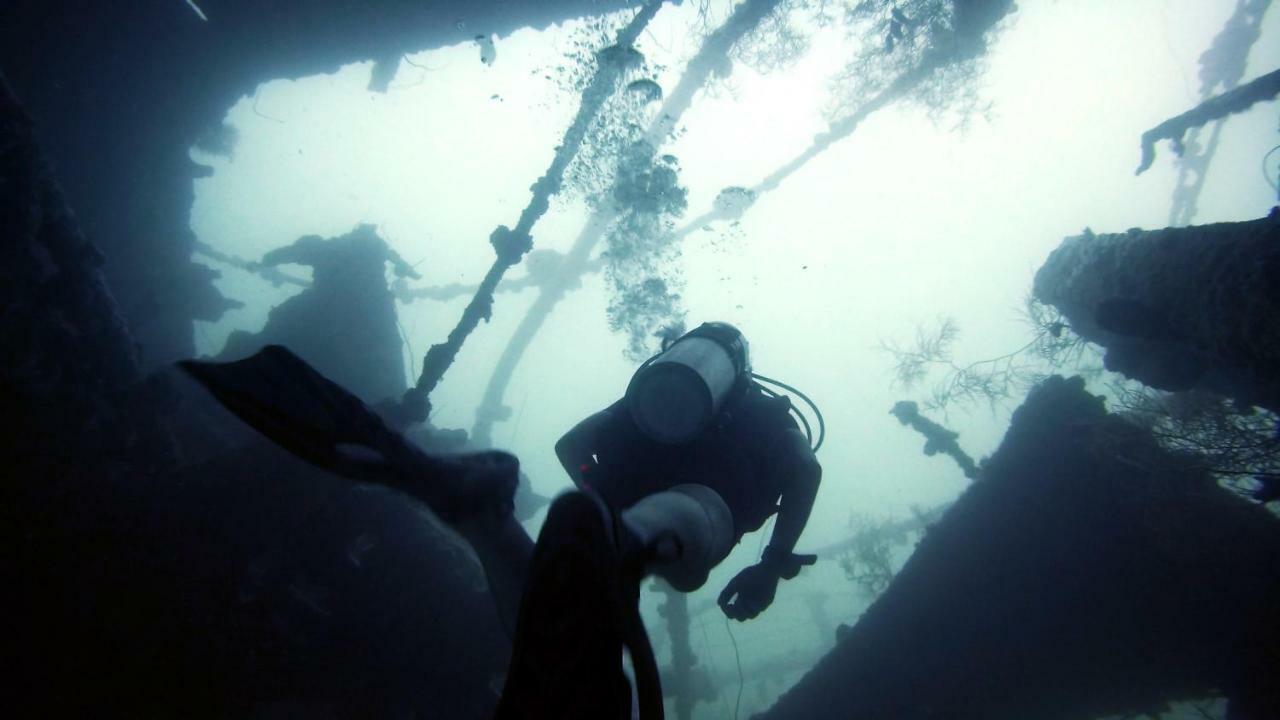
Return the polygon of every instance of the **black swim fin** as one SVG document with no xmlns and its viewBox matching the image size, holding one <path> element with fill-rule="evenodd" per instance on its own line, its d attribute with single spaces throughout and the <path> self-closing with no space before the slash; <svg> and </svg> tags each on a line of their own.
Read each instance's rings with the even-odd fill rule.
<svg viewBox="0 0 1280 720">
<path fill-rule="evenodd" d="M 638 703 L 642 720 L 663 719 L 662 696 L 656 661 L 638 611 L 639 573 L 624 567 L 628 551 L 615 517 L 600 499 L 587 492 L 569 492 L 552 502 L 535 549 L 521 605 L 510 666 L 495 720 L 631 720 L 632 690 L 622 669 L 623 648 L 629 649 L 635 674 Z"/>
<path fill-rule="evenodd" d="M 447 522 L 498 505 L 511 505 L 518 482 L 516 458 L 504 452 L 485 452 L 451 456 L 429 456 L 389 426 L 356 396 L 324 376 L 283 346 L 267 346 L 251 357 L 233 362 L 182 361 L 180 367 L 207 388 L 222 405 L 281 447 L 316 466 L 352 480 L 386 485 L 415 496 Z"/>
</svg>

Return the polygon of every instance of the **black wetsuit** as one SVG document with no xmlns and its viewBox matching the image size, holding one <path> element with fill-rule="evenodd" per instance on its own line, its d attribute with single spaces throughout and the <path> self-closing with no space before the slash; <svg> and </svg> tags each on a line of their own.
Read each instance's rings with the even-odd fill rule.
<svg viewBox="0 0 1280 720">
<path fill-rule="evenodd" d="M 637 428 L 623 399 L 608 408 L 609 417 L 600 429 L 596 441 L 597 467 L 589 471 L 585 482 L 619 511 L 647 496 L 684 484 L 702 484 L 716 491 L 729 507 L 734 519 L 735 542 L 745 534 L 759 529 L 778 508 L 778 500 L 789 481 L 788 445 L 781 443 L 786 430 L 799 428 L 789 412 L 791 404 L 787 398 L 767 396 L 754 382 L 743 397 L 721 412 L 715 421 L 694 440 L 680 445 L 655 442 Z"/>
</svg>

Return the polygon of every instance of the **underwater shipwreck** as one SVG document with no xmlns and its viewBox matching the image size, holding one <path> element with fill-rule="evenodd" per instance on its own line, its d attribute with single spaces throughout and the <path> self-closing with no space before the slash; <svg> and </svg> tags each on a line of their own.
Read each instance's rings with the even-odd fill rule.
<svg viewBox="0 0 1280 720">
<path fill-rule="evenodd" d="M 1087 152 L 1066 135 L 1019 135 L 1013 113 L 975 154 L 1026 169 L 996 193 L 948 126 L 926 141 L 905 113 L 980 124 L 984 73 L 1017 47 L 1030 58 L 1046 32 L 1077 33 L 1109 10 L 1040 0 L 744 0 L 723 3 L 622 0 L 194 0 L 136 3 L 13 0 L 0 9 L 0 377 L 3 558 L 10 589 L 5 717 L 385 718 L 606 717 L 571 708 L 616 703 L 623 718 L 1062 720 L 1137 718 L 1280 719 L 1280 149 L 1252 151 L 1275 143 L 1279 77 L 1271 0 L 1222 0 L 1208 20 L 1152 20 L 1205 28 L 1196 93 L 1173 112 L 1155 90 L 1079 110 L 1124 141 L 1126 171 L 1082 189 L 1053 167 Z M 622 646 L 601 641 L 605 660 L 513 680 L 544 651 L 517 646 L 490 557 L 541 526 L 555 497 L 570 489 L 548 441 L 641 383 L 644 369 L 720 318 L 742 326 L 761 377 L 788 400 L 821 465 L 822 484 L 771 611 L 733 624 L 714 600 L 726 578 L 712 574 L 707 596 L 645 578 Z M 309 162 L 315 146 L 281 146 L 293 120 L 270 102 L 323 105 L 307 77 L 360 78 L 349 94 L 379 108 L 435 82 L 464 100 L 427 99 L 414 122 L 438 110 L 496 135 L 424 139 L 436 155 L 402 151 L 413 172 L 442 178 L 431 192 L 368 186 L 353 156 L 377 171 L 397 153 L 369 150 L 392 130 L 368 130 L 345 162 L 307 166 L 317 184 L 371 197 L 400 193 L 432 212 L 480 225 L 420 231 L 362 195 L 338 221 L 305 225 L 338 195 L 266 183 L 247 191 L 262 208 L 210 210 L 215 183 L 251 163 Z M 775 75 L 800 94 L 815 63 L 839 60 L 821 118 L 786 133 L 785 95 L 749 113 L 736 108 Z M 725 181 L 745 160 L 694 153 L 701 122 L 709 135 L 766 131 L 785 140 L 739 143 L 756 176 Z M 871 232 L 820 217 L 827 208 L 874 213 L 899 185 L 927 195 Z M 1012 331 L 978 322 L 977 340 L 949 317 L 1008 314 L 979 289 L 1005 282 L 1026 292 Z M 876 167 L 848 148 L 897 130 L 930 162 Z M 1011 262 L 991 260 L 1045 216 L 1075 224 Z M 765 538 L 784 522 L 760 517 L 725 562 L 730 570 L 768 555 Z M 854 286 L 905 262 L 899 296 L 861 296 Z M 958 254 L 910 249 L 934 212 Z M 1003 82 L 1057 86 L 1063 76 L 1019 60 Z M 521 164 L 495 168 L 485 145 L 537 144 Z M 307 111 L 317 133 L 345 122 L 336 106 Z M 879 474 L 886 510 L 848 488 Z M 475 144 L 476 169 L 452 166 L 450 145 Z M 963 226 L 982 217 L 1009 233 L 976 240 Z M 787 238 L 786 222 L 803 217 L 821 230 Z M 1102 226 L 1159 213 L 1151 228 Z M 1097 25 L 1099 36 L 1122 44 L 1130 30 Z M 499 92 L 484 84 L 501 71 L 516 79 Z M 1252 146 L 1228 144 L 1245 120 Z M 538 41 L 554 60 L 529 60 Z"/>
</svg>

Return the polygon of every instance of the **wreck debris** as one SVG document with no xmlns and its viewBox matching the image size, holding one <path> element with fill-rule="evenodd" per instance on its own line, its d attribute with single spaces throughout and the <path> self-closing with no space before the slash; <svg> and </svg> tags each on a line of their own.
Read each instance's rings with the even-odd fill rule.
<svg viewBox="0 0 1280 720">
<path fill-rule="evenodd" d="M 5 473 L 0 488 L 0 538 L 7 570 L 17 577 L 5 607 L 17 617 L 1 652 L 12 688 L 0 705 L 7 716 L 33 706 L 49 717 L 121 716 L 202 718 L 268 716 L 283 702 L 321 716 L 388 717 L 427 713 L 482 720 L 497 700 L 488 679 L 501 670 L 506 643 L 471 556 L 439 522 L 395 493 L 353 487 L 264 444 L 173 470 L 164 424 L 169 399 L 141 380 L 137 349 L 100 270 L 102 256 L 80 230 L 32 137 L 30 121 L 0 80 L 0 302 L 0 334 L 7 340 L 0 361 L 0 393 L 9 419 L 20 419 L 23 431 L 0 433 Z M 226 415 L 200 417 L 200 431 L 219 435 Z M 374 548 L 358 541 L 372 527 L 380 541 Z M 352 542 L 361 548 L 360 566 L 347 559 Z M 450 652 L 452 663 L 436 663 L 433 652 Z M 386 708 L 370 713 L 370 699 Z"/>
<path fill-rule="evenodd" d="M 832 124 L 828 132 L 818 135 L 810 147 L 739 197 L 753 202 L 761 193 L 777 188 L 785 179 L 837 141 L 851 134 L 866 117 L 918 87 L 938 70 L 977 57 L 985 50 L 984 35 L 1017 6 L 1010 0 L 962 0 L 955 4 L 954 27 L 920 63 L 900 75 L 890 86 L 849 115 Z M 654 123 L 647 130 L 645 138 L 654 149 L 661 148 L 691 104 L 695 93 L 713 78 L 727 75 L 731 69 L 730 52 L 780 6 L 780 0 L 746 0 L 735 7 L 732 17 L 709 35 L 666 100 Z M 543 292 L 532 306 L 506 346 L 486 389 L 472 433 L 479 443 L 490 440 L 492 424 L 504 416 L 503 396 L 517 364 L 546 318 L 566 292 L 567 286 L 578 278 L 568 271 L 585 263 L 616 217 L 609 210 L 598 210 L 569 250 L 565 286 Z M 729 205 L 726 212 L 716 208 L 694 219 L 671 235 L 675 243 L 717 219 L 737 219 L 746 207 L 740 202 Z"/>
<path fill-rule="evenodd" d="M 139 345 L 143 367 L 149 371 L 195 354 L 194 320 L 216 321 L 226 306 L 210 282 L 215 278 L 191 260 L 195 237 L 189 227 L 195 179 L 202 170 L 190 159 L 191 146 L 214 120 L 265 81 L 330 73 L 342 65 L 373 60 L 370 89 L 385 89 L 404 55 L 469 40 L 476 32 L 460 33 L 454 23 L 464 16 L 468 24 L 502 37 L 523 27 L 543 28 L 553 23 L 637 5 L 635 0 L 604 4 L 590 0 L 515 3 L 504 0 L 436 0 L 432 2 L 313 0 L 306 2 L 264 3 L 257 0 L 195 0 L 199 7 L 209 6 L 206 24 L 179 0 L 148 3 L 83 3 L 76 0 L 6 3 L 0 29 L 0 65 L 45 138 L 44 149 L 82 229 L 110 260 L 102 269 Z M 67 38 L 75 38 L 75 52 L 68 52 Z M 106 65 L 85 58 L 111 58 Z"/>
<path fill-rule="evenodd" d="M 311 282 L 306 279 L 280 270 L 273 266 L 268 266 L 258 261 L 252 261 L 221 251 L 209 244 L 201 241 L 196 241 L 193 246 L 194 253 L 199 256 L 247 272 L 260 276 L 276 287 L 286 284 L 304 288 L 311 287 Z"/>
<path fill-rule="evenodd" d="M 915 535 L 924 532 L 943 515 L 950 506 L 950 502 L 930 509 L 913 509 L 911 517 L 899 520 L 879 523 L 875 525 L 875 533 L 885 542 L 895 545 L 902 545 Z M 861 540 L 859 532 L 840 541 L 814 549 L 813 553 L 823 560 L 838 559 L 855 548 Z"/>
<path fill-rule="evenodd" d="M 1149 386 L 1168 391 L 1203 389 L 1234 399 L 1239 403 L 1280 411 L 1280 285 L 1280 212 L 1254 221 L 1099 235 L 1089 232 L 1065 239 L 1037 272 L 1032 290 L 1039 300 L 1058 309 L 1076 335 L 1106 348 L 1105 367 Z"/>
<path fill-rule="evenodd" d="M 663 91 L 660 85 L 651 79 L 641 79 L 629 83 L 626 88 L 627 92 L 640 97 L 647 103 L 661 101 L 663 96 Z"/>
<path fill-rule="evenodd" d="M 260 277 L 276 287 L 287 285 L 303 288 L 311 287 L 313 283 L 309 279 L 281 270 L 276 266 L 224 252 L 203 241 L 196 241 L 193 247 L 196 255 Z M 504 279 L 499 283 L 496 293 L 516 292 L 533 287 L 540 287 L 554 281 L 556 271 L 563 257 L 558 251 L 544 248 L 532 250 L 526 257 L 524 263 L 526 273 L 523 277 Z M 426 286 L 411 286 L 406 278 L 414 276 L 397 273 L 398 277 L 392 283 L 392 291 L 397 301 L 406 304 L 422 299 L 443 301 L 474 294 L 478 288 L 477 284 L 454 283 Z M 603 267 L 603 258 L 597 258 L 587 265 L 586 273 L 599 272 Z"/>
<path fill-rule="evenodd" d="M 52 390 L 61 385 L 68 390 L 76 386 L 118 387 L 137 378 L 139 362 L 134 342 L 100 271 L 105 257 L 81 233 L 47 164 L 35 142 L 33 123 L 0 74 L 0 184 L 1 188 L 0 227 L 4 261 L 0 266 L 7 278 L 1 283 L 5 346 L 3 373 L 18 388 Z M 71 350 L 87 342 L 95 344 L 90 354 Z"/>
<path fill-rule="evenodd" d="M 690 60 L 683 75 L 666 98 L 661 111 L 646 132 L 645 139 L 655 148 L 660 148 L 675 130 L 681 118 L 691 105 L 695 94 L 709 83 L 712 78 L 725 75 L 732 66 L 729 56 L 735 45 L 759 26 L 763 20 L 774 12 L 782 0 L 746 0 L 736 6 L 731 16 L 705 39 L 697 54 Z"/>
<path fill-rule="evenodd" d="M 509 412 L 503 398 L 517 365 L 550 314 L 569 290 L 578 285 L 596 247 L 618 216 L 616 209 L 608 204 L 594 212 L 568 251 L 557 281 L 544 287 L 505 346 L 486 387 L 471 434 L 477 443 L 486 444 L 491 441 L 492 426 Z M 730 50 L 779 6 L 781 0 L 746 0 L 736 6 L 730 18 L 707 37 L 672 91 L 668 93 L 660 111 L 645 133 L 646 142 L 657 152 L 670 136 L 697 93 L 727 64 Z"/>
<path fill-rule="evenodd" d="M 699 674 L 698 660 L 690 641 L 690 614 L 687 594 L 676 590 L 663 582 L 658 582 L 659 590 L 666 596 L 658 608 L 659 615 L 665 619 L 671 643 L 671 664 L 664 676 L 662 685 L 667 695 L 674 696 L 676 720 L 691 720 L 696 702 L 707 699 L 707 686 L 698 684 Z"/>
<path fill-rule="evenodd" d="M 209 19 L 202 9 L 196 4 L 195 0 L 185 0 L 186 3 L 199 18 L 202 22 L 208 22 Z"/>
<path fill-rule="evenodd" d="M 907 96 L 944 71 L 960 66 L 981 56 L 986 50 L 985 36 L 1008 14 L 1016 10 L 1016 5 L 1010 0 L 961 0 L 954 3 L 954 13 L 950 19 L 950 28 L 942 18 L 932 26 L 928 42 L 916 61 L 903 70 L 880 90 L 830 124 L 827 130 L 816 135 L 809 147 L 766 177 L 751 189 L 758 194 L 775 190 L 790 176 L 836 143 L 854 133 L 864 120 L 885 107 Z"/>
<path fill-rule="evenodd" d="M 344 236 L 328 239 L 306 235 L 293 243 L 266 253 L 258 265 L 267 272 L 287 264 L 305 265 L 314 269 L 311 286 L 272 309 L 265 326 L 259 333 L 232 332 L 218 358 L 222 360 L 242 359 L 269 345 L 285 345 L 369 403 L 398 397 L 406 390 L 406 373 L 394 297 L 385 280 L 388 265 L 400 278 L 416 278 L 419 274 L 385 243 L 372 225 L 360 225 Z"/>
<path fill-rule="evenodd" d="M 644 55 L 637 50 L 630 44 L 632 40 L 625 43 L 620 42 L 602 49 L 596 55 L 598 64 L 602 67 L 608 66 L 613 68 L 620 74 L 628 70 L 634 70 L 644 65 Z"/>
<path fill-rule="evenodd" d="M 976 480 L 979 476 L 979 469 L 971 457 L 961 449 L 957 441 L 958 434 L 921 415 L 917 403 L 910 401 L 900 401 L 889 411 L 898 419 L 901 424 L 910 426 L 926 437 L 926 443 L 923 449 L 925 455 L 932 456 L 940 452 L 949 456 L 959 465 L 966 478 Z"/>
<path fill-rule="evenodd" d="M 444 342 L 433 345 L 424 358 L 422 372 L 415 386 L 405 394 L 401 410 L 402 422 L 412 423 L 425 420 L 429 411 L 429 396 L 453 362 L 464 341 L 483 319 L 487 321 L 491 315 L 495 290 L 506 270 L 515 265 L 532 249 L 531 229 L 549 208 L 551 197 L 559 192 L 566 168 L 576 155 L 595 116 L 616 87 L 623 70 L 614 63 L 601 62 L 589 85 L 584 89 L 578 113 L 565 134 L 546 173 L 533 184 L 531 200 L 522 212 L 514 229 L 501 225 L 492 232 L 489 239 L 497 256 L 458 323 Z M 630 47 L 662 5 L 663 0 L 650 0 L 617 35 L 617 47 Z"/>
<path fill-rule="evenodd" d="M 480 59 L 481 63 L 487 66 L 492 66 L 496 60 L 496 48 L 492 36 L 483 34 L 475 35 L 474 41 L 480 50 Z"/>
<path fill-rule="evenodd" d="M 740 219 L 759 197 L 757 192 L 747 188 L 736 186 L 731 186 L 723 189 L 718 193 L 713 202 L 714 211 L 724 219 L 735 220 Z"/>
<path fill-rule="evenodd" d="M 1144 712 L 1171 700 L 1200 698 L 1215 689 L 1230 698 L 1238 717 L 1277 717 L 1280 691 L 1272 679 L 1280 663 L 1280 629 L 1274 617 L 1280 598 L 1280 519 L 1221 488 L 1201 469 L 1160 447 L 1148 433 L 1105 411 L 1102 399 L 1086 394 L 1082 380 L 1052 377 L 1036 388 L 1014 415 L 1008 435 L 984 467 L 983 474 L 931 528 L 886 591 L 838 641 L 836 647 L 772 707 L 760 720 L 788 720 L 817 717 L 984 720 L 1012 720 L 1030 717 L 1058 720 Z"/>
<path fill-rule="evenodd" d="M 1236 9 L 1216 36 L 1211 45 L 1199 58 L 1200 102 L 1206 101 L 1217 92 L 1234 90 L 1244 77 L 1250 52 L 1261 36 L 1263 18 L 1271 4 L 1271 0 L 1239 0 Z M 1183 141 L 1184 151 L 1178 161 L 1178 176 L 1172 198 L 1168 226 L 1185 226 L 1193 222 L 1198 209 L 1198 202 L 1211 163 L 1216 153 L 1226 120 L 1225 116 L 1214 123 L 1206 143 L 1199 142 L 1201 127 L 1189 129 Z"/>
<path fill-rule="evenodd" d="M 1280 92 L 1280 70 L 1276 70 L 1237 88 L 1211 98 L 1185 113 L 1169 119 L 1145 132 L 1141 137 L 1142 159 L 1134 174 L 1141 174 L 1151 167 L 1155 158 L 1155 144 L 1162 139 L 1170 140 L 1175 153 L 1181 155 L 1183 151 L 1183 139 L 1188 130 L 1201 126 L 1215 120 L 1246 111 L 1257 103 L 1273 100 Z"/>
</svg>

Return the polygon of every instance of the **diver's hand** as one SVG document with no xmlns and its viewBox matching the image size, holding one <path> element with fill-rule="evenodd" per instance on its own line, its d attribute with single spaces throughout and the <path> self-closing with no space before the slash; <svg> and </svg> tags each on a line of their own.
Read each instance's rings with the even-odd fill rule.
<svg viewBox="0 0 1280 720">
<path fill-rule="evenodd" d="M 728 584 L 719 596 L 718 603 L 723 611 L 729 618 L 742 621 L 756 617 L 771 604 L 775 596 L 779 577 L 777 569 L 765 563 L 761 563 L 743 569 Z"/>
<path fill-rule="evenodd" d="M 787 553 L 780 557 L 774 558 L 768 557 L 769 553 L 765 553 L 767 557 L 761 563 L 768 564 L 773 567 L 779 578 L 789 580 L 795 578 L 803 567 L 810 566 L 816 563 L 817 554 L 801 554 Z"/>
<path fill-rule="evenodd" d="M 589 458 L 578 464 L 575 472 L 570 473 L 571 480 L 578 489 L 584 490 L 590 488 L 593 482 L 598 482 L 600 478 L 601 472 L 599 465 L 594 458 Z"/>
</svg>

